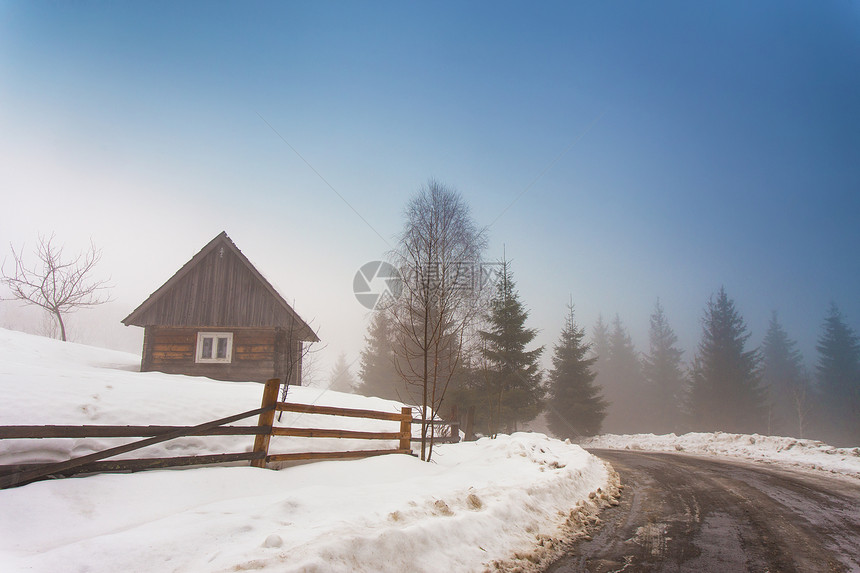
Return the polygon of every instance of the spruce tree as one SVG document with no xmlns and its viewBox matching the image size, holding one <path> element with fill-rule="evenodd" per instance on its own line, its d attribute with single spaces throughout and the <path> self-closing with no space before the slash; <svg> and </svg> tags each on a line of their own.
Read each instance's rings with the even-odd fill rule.
<svg viewBox="0 0 860 573">
<path fill-rule="evenodd" d="M 360 355 L 360 367 L 359 376 L 361 380 L 356 389 L 358 394 L 395 400 L 408 401 L 405 383 L 396 371 L 394 360 L 393 339 L 393 327 L 387 310 L 374 310 L 365 340 L 365 346 Z"/>
<path fill-rule="evenodd" d="M 764 401 L 764 394 L 761 388 L 758 370 L 759 359 L 757 350 L 745 350 L 746 342 L 750 336 L 743 319 L 722 286 L 717 296 L 709 301 L 705 312 L 702 338 L 692 368 L 689 412 L 691 416 L 690 425 L 697 431 L 724 431 L 738 433 L 762 432 L 766 427 Z"/>
<path fill-rule="evenodd" d="M 608 355 L 603 364 L 600 380 L 603 385 L 603 390 L 610 403 L 605 424 L 605 431 L 613 433 L 634 433 L 643 431 L 647 414 L 647 409 L 644 402 L 645 394 L 640 361 L 630 336 L 617 314 L 613 321 L 608 340 Z"/>
<path fill-rule="evenodd" d="M 767 434 L 775 435 L 800 436 L 803 432 L 802 424 L 803 408 L 802 398 L 806 395 L 805 380 L 802 356 L 796 347 L 796 342 L 791 340 L 779 321 L 777 312 L 774 310 L 761 347 L 762 371 L 762 384 L 767 393 Z"/>
<path fill-rule="evenodd" d="M 590 355 L 591 345 L 584 341 L 584 330 L 576 325 L 572 303 L 558 342 L 554 347 L 553 367 L 549 373 L 549 396 L 547 402 L 547 419 L 551 432 L 560 437 L 570 437 L 589 436 L 599 433 L 605 415 L 607 405 L 595 383 L 596 373 L 593 368 L 597 358 Z"/>
<path fill-rule="evenodd" d="M 502 430 L 515 431 L 519 423 L 531 420 L 541 411 L 544 392 L 538 362 L 544 347 L 526 350 L 537 334 L 537 330 L 524 327 L 528 314 L 517 293 L 508 262 L 503 260 L 496 294 L 490 302 L 490 309 L 487 317 L 488 331 L 478 331 L 482 344 L 482 353 L 488 364 L 486 376 L 492 435 Z"/>
<path fill-rule="evenodd" d="M 602 314 L 599 314 L 597 321 L 593 329 L 592 343 L 590 345 L 591 353 L 596 359 L 594 366 L 598 371 L 598 378 L 601 365 L 605 362 L 608 357 L 609 351 L 609 326 L 604 320 Z"/>
<path fill-rule="evenodd" d="M 599 313 L 597 321 L 592 329 L 592 333 L 589 356 L 595 359 L 592 367 L 595 372 L 595 384 L 600 390 L 606 404 L 607 411 L 612 408 L 612 398 L 609 396 L 612 391 L 611 384 L 608 384 L 609 373 L 607 367 L 609 352 L 609 326 L 603 318 L 603 315 Z M 604 419 L 603 429 L 606 431 L 606 425 Z"/>
<path fill-rule="evenodd" d="M 646 403 L 649 409 L 648 422 L 648 430 L 659 434 L 678 432 L 681 420 L 681 402 L 683 395 L 685 379 L 681 360 L 682 352 L 677 346 L 677 337 L 667 320 L 663 308 L 658 298 L 653 313 L 650 318 L 649 342 L 650 346 L 649 354 L 642 359 L 643 374 L 648 395 Z"/>
<path fill-rule="evenodd" d="M 473 431 L 466 439 L 473 439 L 475 432 L 485 435 L 490 434 L 486 389 L 483 383 L 485 378 L 482 374 L 479 362 L 476 358 L 477 350 L 471 347 L 465 347 L 458 365 L 450 381 L 446 396 L 446 404 L 455 409 L 461 420 L 461 431 Z M 467 427 L 470 419 L 472 424 L 471 428 Z M 443 411 L 443 416 L 448 414 Z"/>
<path fill-rule="evenodd" d="M 347 360 L 345 354 L 341 351 L 333 367 L 329 377 L 329 382 L 328 389 L 334 391 L 350 393 L 355 392 L 356 381 L 350 369 L 350 365 Z"/>
<path fill-rule="evenodd" d="M 817 365 L 817 372 L 824 410 L 822 418 L 822 427 L 828 440 L 835 445 L 856 445 L 860 440 L 860 340 L 854 330 L 847 325 L 836 304 L 832 304 L 823 326 L 823 331 L 817 346 L 819 357 Z"/>
</svg>

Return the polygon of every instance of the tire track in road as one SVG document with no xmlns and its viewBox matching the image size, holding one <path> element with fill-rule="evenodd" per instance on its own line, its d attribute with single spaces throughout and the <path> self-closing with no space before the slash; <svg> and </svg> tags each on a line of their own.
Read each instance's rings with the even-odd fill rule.
<svg viewBox="0 0 860 573">
<path fill-rule="evenodd" d="M 634 452 L 623 450 L 592 450 L 596 455 L 611 463 L 620 476 L 624 488 L 619 505 L 605 510 L 601 515 L 603 526 L 588 539 L 573 543 L 568 554 L 546 569 L 546 573 L 632 571 L 684 571 L 729 573 L 740 572 L 843 572 L 860 573 L 860 484 L 855 480 L 811 472 L 722 459 L 718 460 L 679 454 Z"/>
</svg>

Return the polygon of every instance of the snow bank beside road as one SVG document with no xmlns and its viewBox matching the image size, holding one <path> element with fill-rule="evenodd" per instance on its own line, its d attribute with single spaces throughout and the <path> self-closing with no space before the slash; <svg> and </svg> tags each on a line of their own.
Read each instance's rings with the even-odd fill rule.
<svg viewBox="0 0 860 573">
<path fill-rule="evenodd" d="M 860 448 L 837 448 L 818 441 L 784 437 L 715 432 L 711 433 L 689 433 L 678 436 L 674 434 L 661 435 L 647 434 L 620 435 L 608 434 L 597 436 L 580 444 L 585 448 L 628 449 L 633 450 L 683 452 L 693 454 L 726 456 L 824 471 L 860 478 Z"/>
<path fill-rule="evenodd" d="M 520 433 L 491 440 L 437 446 L 432 464 L 404 455 L 297 465 L 277 471 L 243 467 L 215 467 L 106 475 L 46 481 L 0 491 L 0 571 L 198 572 L 247 570 L 280 572 L 479 571 L 488 568 L 536 570 L 542 557 L 551 557 L 559 537 L 585 528 L 586 516 L 610 501 L 614 483 L 604 464 L 578 446 L 534 433 Z M 263 385 L 211 381 L 207 379 L 136 372 L 138 356 L 34 337 L 0 329 L 0 424 L 194 424 L 259 407 Z M 117 440 L 0 440 L 0 464 L 61 460 L 115 444 Z M 134 452 L 135 458 L 250 450 L 254 437 L 215 436 L 190 438 Z M 399 403 L 307 388 L 290 388 L 290 400 L 357 408 L 399 411 Z M 271 452 L 362 447 L 360 443 L 287 438 L 272 441 Z M 281 422 L 291 426 L 350 423 L 350 429 L 379 430 L 384 421 L 319 418 L 297 414 Z M 373 449 L 381 447 L 379 441 L 367 443 Z"/>
<path fill-rule="evenodd" d="M 9 572 L 86 570 L 90 572 L 210 571 L 243 570 L 290 572 L 295 571 L 479 571 L 495 560 L 503 561 L 517 554 L 529 558 L 549 538 L 557 537 L 573 506 L 607 483 L 606 466 L 580 448 L 537 434 L 517 434 L 473 443 L 440 446 L 435 463 L 429 465 L 409 456 L 395 455 L 352 461 L 323 462 L 274 471 L 245 467 L 146 472 L 127 475 L 105 475 L 41 482 L 0 492 L 0 570 Z"/>
</svg>

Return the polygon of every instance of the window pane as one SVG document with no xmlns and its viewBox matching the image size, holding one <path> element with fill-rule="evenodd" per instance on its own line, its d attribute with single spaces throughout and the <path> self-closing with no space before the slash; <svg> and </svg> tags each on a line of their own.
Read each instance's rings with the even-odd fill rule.
<svg viewBox="0 0 860 573">
<path fill-rule="evenodd" d="M 212 359 L 212 353 L 213 339 L 210 337 L 204 337 L 202 340 L 202 347 L 200 356 L 204 359 Z"/>
<path fill-rule="evenodd" d="M 217 340 L 217 359 L 225 359 L 227 356 L 227 347 L 228 339 L 219 337 Z"/>
</svg>

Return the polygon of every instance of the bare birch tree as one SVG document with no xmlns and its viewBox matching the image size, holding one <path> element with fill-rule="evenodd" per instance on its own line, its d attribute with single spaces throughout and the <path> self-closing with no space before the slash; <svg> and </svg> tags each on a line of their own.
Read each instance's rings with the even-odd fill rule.
<svg viewBox="0 0 860 573">
<path fill-rule="evenodd" d="M 289 350 L 287 358 L 283 365 L 283 378 L 280 390 L 280 402 L 286 402 L 290 385 L 302 385 L 305 374 L 311 369 L 314 355 L 324 348 L 313 348 L 315 341 L 303 340 L 300 336 L 297 320 L 292 320 L 289 327 L 283 334 L 284 338 L 282 342 Z M 278 422 L 282 419 L 283 411 L 279 411 L 278 416 Z"/>
<path fill-rule="evenodd" d="M 93 279 L 92 274 L 103 253 L 91 241 L 89 249 L 69 258 L 64 257 L 62 246 L 56 246 L 54 234 L 49 237 L 40 236 L 35 253 L 38 260 L 31 266 L 25 265 L 23 249 L 17 251 L 11 246 L 15 270 L 10 274 L 6 274 L 5 267 L 0 271 L 0 282 L 10 289 L 13 298 L 40 307 L 49 313 L 57 322 L 62 340 L 67 341 L 65 316 L 81 308 L 96 306 L 111 301 L 107 292 L 109 279 Z"/>
<path fill-rule="evenodd" d="M 449 383 L 461 358 L 465 338 L 480 309 L 480 259 L 486 244 L 485 234 L 472 219 L 468 206 L 459 193 L 431 179 L 408 203 L 405 214 L 406 220 L 398 245 L 392 254 L 393 262 L 403 275 L 403 292 L 390 308 L 395 328 L 395 367 L 410 389 L 417 391 L 416 402 L 421 405 L 421 459 L 429 461 L 432 455 L 434 431 L 429 418 L 439 411 Z"/>
</svg>

